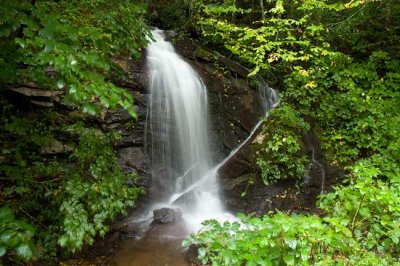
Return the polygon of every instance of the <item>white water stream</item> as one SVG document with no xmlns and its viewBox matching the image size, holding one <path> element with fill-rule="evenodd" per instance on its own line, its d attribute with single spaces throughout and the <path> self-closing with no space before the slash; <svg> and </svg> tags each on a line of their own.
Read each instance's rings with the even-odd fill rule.
<svg viewBox="0 0 400 266">
<path fill-rule="evenodd" d="M 181 209 L 185 221 L 193 231 L 199 229 L 202 221 L 209 219 L 216 219 L 221 221 L 235 218 L 224 209 L 219 195 L 218 170 L 238 152 L 243 146 L 249 142 L 262 124 L 260 121 L 253 129 L 249 137 L 230 153 L 230 155 L 217 165 L 211 161 L 209 134 L 207 91 L 201 79 L 191 66 L 176 53 L 171 43 L 166 41 L 162 30 L 152 30 L 154 40 L 147 46 L 147 59 L 150 78 L 150 97 L 148 113 L 148 124 L 147 129 L 151 138 L 152 173 L 156 188 L 160 193 L 160 203 L 152 208 L 167 207 L 177 207 Z M 275 92 L 264 83 L 260 82 L 260 94 L 265 110 L 274 107 L 277 103 Z"/>
</svg>

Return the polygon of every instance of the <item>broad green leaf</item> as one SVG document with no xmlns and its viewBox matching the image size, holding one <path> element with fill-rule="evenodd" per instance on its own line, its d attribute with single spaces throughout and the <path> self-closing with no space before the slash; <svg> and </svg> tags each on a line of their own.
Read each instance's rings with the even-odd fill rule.
<svg viewBox="0 0 400 266">
<path fill-rule="evenodd" d="M 4 256 L 5 254 L 7 249 L 5 248 L 7 247 L 1 246 L 0 247 L 0 257 Z"/>
<path fill-rule="evenodd" d="M 92 103 L 88 102 L 84 104 L 83 108 L 83 112 L 87 113 L 91 115 L 95 115 L 99 113 L 100 111 L 99 107 Z"/>
<path fill-rule="evenodd" d="M 18 246 L 16 250 L 17 251 L 17 255 L 25 260 L 27 260 L 31 258 L 33 254 L 31 249 L 30 248 L 28 244 L 23 244 L 19 246 Z"/>
</svg>

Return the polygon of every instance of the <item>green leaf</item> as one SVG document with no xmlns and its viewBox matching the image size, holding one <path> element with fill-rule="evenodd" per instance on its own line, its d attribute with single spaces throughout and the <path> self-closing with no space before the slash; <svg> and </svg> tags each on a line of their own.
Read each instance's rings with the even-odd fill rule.
<svg viewBox="0 0 400 266">
<path fill-rule="evenodd" d="M 204 258 L 206 254 L 206 249 L 202 247 L 198 249 L 198 253 L 200 258 Z"/>
<path fill-rule="evenodd" d="M 65 247 L 67 243 L 67 237 L 64 235 L 63 235 L 58 239 L 58 243 L 61 247 Z"/>
<path fill-rule="evenodd" d="M 285 239 L 285 244 L 286 242 L 288 246 L 292 249 L 296 249 L 297 245 L 297 240 L 295 239 Z"/>
<path fill-rule="evenodd" d="M 289 265 L 294 265 L 295 263 L 295 258 L 294 254 L 290 253 L 287 253 L 283 255 L 283 259 L 286 264 Z"/>
<path fill-rule="evenodd" d="M 193 242 L 189 239 L 185 239 L 184 241 L 183 239 L 182 246 L 182 247 L 189 248 L 192 243 Z"/>
<path fill-rule="evenodd" d="M 133 106 L 130 106 L 127 110 L 130 115 L 136 120 L 138 119 L 137 112 L 136 114 L 135 110 Z"/>
<path fill-rule="evenodd" d="M 301 249 L 301 257 L 302 261 L 308 261 L 309 257 L 309 254 L 307 250 L 305 249 Z"/>
<path fill-rule="evenodd" d="M 0 246 L 0 257 L 4 256 L 6 252 L 6 247 L 2 246 Z"/>
<path fill-rule="evenodd" d="M 87 113 L 91 115 L 95 115 L 99 113 L 100 111 L 99 107 L 92 103 L 88 102 L 86 103 L 85 103 L 83 108 L 83 112 Z"/>
<path fill-rule="evenodd" d="M 12 212 L 10 208 L 5 207 L 1 207 L 3 208 L 0 208 L 0 221 L 1 221 L 0 223 L 4 223 L 13 219 L 14 217 Z"/>
<path fill-rule="evenodd" d="M 11 243 L 16 241 L 16 238 L 13 239 L 15 240 L 12 240 L 14 236 L 19 232 L 9 229 L 7 230 L 6 230 L 0 234 L 0 238 L 1 242 L 11 247 L 15 246 Z"/>
<path fill-rule="evenodd" d="M 19 246 L 18 246 L 16 250 L 17 251 L 17 255 L 25 260 L 27 260 L 31 258 L 33 254 L 31 249 L 30 248 L 28 244 L 23 244 Z"/>
</svg>

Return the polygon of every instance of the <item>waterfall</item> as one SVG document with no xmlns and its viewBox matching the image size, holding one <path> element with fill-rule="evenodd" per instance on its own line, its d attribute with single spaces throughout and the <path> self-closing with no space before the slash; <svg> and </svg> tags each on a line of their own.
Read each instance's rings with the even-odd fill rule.
<svg viewBox="0 0 400 266">
<path fill-rule="evenodd" d="M 147 62 L 150 79 L 149 83 L 150 95 L 148 113 L 147 131 L 151 138 L 150 151 L 152 162 L 152 175 L 155 182 L 156 190 L 160 192 L 159 198 L 162 203 L 156 206 L 179 207 L 183 214 L 183 219 L 195 230 L 199 229 L 202 221 L 209 219 L 216 219 L 221 221 L 235 218 L 224 210 L 219 194 L 218 169 L 234 156 L 243 146 L 249 142 L 262 124 L 261 120 L 255 127 L 250 135 L 242 144 L 232 151 L 230 155 L 216 166 L 211 160 L 209 133 L 207 90 L 201 79 L 191 66 L 176 53 L 171 43 L 166 41 L 162 30 L 152 30 L 153 39 L 147 47 Z M 274 90 L 269 87 L 261 77 L 258 76 L 260 96 L 265 113 L 268 109 L 275 107 L 278 101 Z"/>
<path fill-rule="evenodd" d="M 150 126 L 152 140 L 151 155 L 153 159 L 153 174 L 163 181 L 161 185 L 167 195 L 185 188 L 198 176 L 203 175 L 209 168 L 210 163 L 209 159 L 207 97 L 206 88 L 196 73 L 174 50 L 172 44 L 164 40 L 163 32 L 155 29 L 152 33 L 155 41 L 150 44 L 147 49 L 148 53 L 147 59 L 150 76 L 150 100 L 149 104 Z"/>
<path fill-rule="evenodd" d="M 171 43 L 165 41 L 162 30 L 152 30 L 153 40 L 147 48 L 147 60 L 150 79 L 149 124 L 148 128 L 151 138 L 152 175 L 156 182 L 157 189 L 162 191 L 161 199 L 165 204 L 177 206 L 181 209 L 184 218 L 194 219 L 199 223 L 205 219 L 214 218 L 224 212 L 219 196 L 219 188 L 216 175 L 210 178 L 202 179 L 204 182 L 196 182 L 210 173 L 211 168 L 208 114 L 207 91 L 201 79 L 191 66 L 176 53 Z M 190 188 L 190 192 L 176 200 L 172 199 Z"/>
</svg>

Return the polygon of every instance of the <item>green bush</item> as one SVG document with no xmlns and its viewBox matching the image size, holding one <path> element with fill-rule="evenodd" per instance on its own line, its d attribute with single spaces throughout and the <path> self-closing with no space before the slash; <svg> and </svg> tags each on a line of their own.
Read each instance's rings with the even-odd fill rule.
<svg viewBox="0 0 400 266">
<path fill-rule="evenodd" d="M 294 178 L 301 179 L 307 172 L 310 162 L 305 153 L 302 143 L 302 137 L 310 128 L 309 124 L 303 120 L 293 108 L 289 105 L 283 104 L 271 112 L 271 116 L 265 120 L 265 124 L 261 133 L 261 137 L 258 138 L 259 141 L 258 146 L 259 156 L 257 159 L 257 163 L 261 170 L 261 175 L 264 183 L 267 185 L 286 178 Z"/>
<path fill-rule="evenodd" d="M 222 265 L 367 265 L 374 263 L 381 265 L 395 265 L 400 264 L 400 251 L 399 247 L 400 231 L 400 181 L 398 177 L 387 184 L 379 180 L 374 180 L 380 173 L 379 169 L 361 162 L 352 171 L 350 185 L 336 187 L 334 192 L 323 195 L 320 200 L 319 206 L 325 215 L 320 216 L 308 214 L 304 215 L 278 213 L 267 215 L 262 218 L 252 218 L 241 216 L 241 221 L 232 223 L 226 222 L 222 224 L 212 220 L 204 223 L 205 229 L 184 241 L 184 246 L 195 244 L 199 246 L 199 258 L 203 264 Z"/>
<path fill-rule="evenodd" d="M 97 235 L 104 236 L 108 229 L 106 222 L 113 219 L 118 213 L 126 214 L 126 208 L 134 205 L 136 198 L 143 192 L 142 188 L 125 185 L 127 178 L 120 168 L 117 158 L 112 146 L 112 141 L 118 136 L 111 132 L 106 134 L 98 129 L 85 127 L 78 121 L 67 126 L 58 114 L 52 112 L 46 116 L 51 120 L 36 120 L 14 116 L 2 121 L 5 129 L 1 143 L 3 147 L 1 154 L 5 160 L 0 161 L 0 171 L 5 178 L 0 197 L 20 217 L 27 217 L 35 232 L 32 238 L 35 242 L 37 250 L 42 250 L 41 258 L 49 258 L 76 251 L 86 244 L 92 244 Z M 64 144 L 69 148 L 65 151 L 68 156 L 46 155 L 42 149 L 57 141 L 56 136 L 60 139 L 69 140 Z"/>
<path fill-rule="evenodd" d="M 362 248 L 371 251 L 384 254 L 386 253 L 400 255 L 400 248 L 399 244 L 400 234 L 400 182 L 399 175 L 395 178 L 391 179 L 387 182 L 377 179 L 382 173 L 380 169 L 366 161 L 361 161 L 354 166 L 350 178 L 344 182 L 344 184 L 336 188 L 335 192 L 325 195 L 320 202 L 320 206 L 331 218 L 325 218 L 331 222 L 334 220 L 347 227 L 352 231 L 353 238 L 357 240 Z"/>
</svg>

